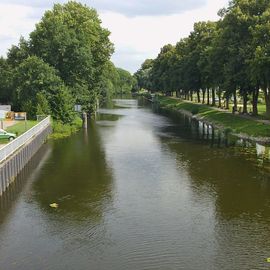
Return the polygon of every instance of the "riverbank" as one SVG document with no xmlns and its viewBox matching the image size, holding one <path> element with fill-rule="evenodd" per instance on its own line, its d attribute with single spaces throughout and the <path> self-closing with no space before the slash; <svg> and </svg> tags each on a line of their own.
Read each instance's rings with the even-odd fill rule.
<svg viewBox="0 0 270 270">
<path fill-rule="evenodd" d="M 71 124 L 63 124 L 62 122 L 58 121 L 52 120 L 52 126 L 53 132 L 49 137 L 49 139 L 59 139 L 68 137 L 79 130 L 82 126 L 82 120 L 78 115 Z M 22 135 L 25 132 L 36 125 L 38 121 L 31 120 L 27 120 L 27 121 L 26 125 L 24 121 L 21 121 L 11 126 L 6 128 L 7 132 L 14 133 L 18 136 Z"/>
<path fill-rule="evenodd" d="M 177 111 L 190 116 L 198 120 L 200 120 L 212 125 L 216 128 L 226 132 L 226 133 L 230 133 L 240 138 L 246 139 L 262 143 L 270 143 L 270 125 L 251 118 L 245 118 L 239 115 L 234 115 L 229 112 L 220 110 L 206 105 L 193 103 L 180 100 L 180 99 L 159 96 L 157 100 L 161 108 Z"/>
<path fill-rule="evenodd" d="M 70 136 L 74 133 L 81 129 L 82 125 L 82 120 L 79 116 L 77 117 L 76 117 L 72 123 L 68 124 L 63 124 L 62 122 L 58 121 L 53 121 L 52 124 L 53 133 L 49 136 L 49 139 L 60 139 L 65 138 Z"/>
</svg>

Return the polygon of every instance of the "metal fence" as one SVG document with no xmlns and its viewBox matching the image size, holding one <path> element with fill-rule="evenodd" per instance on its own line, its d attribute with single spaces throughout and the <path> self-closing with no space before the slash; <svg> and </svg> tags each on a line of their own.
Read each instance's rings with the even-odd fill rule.
<svg viewBox="0 0 270 270">
<path fill-rule="evenodd" d="M 11 155 L 28 142 L 34 137 L 50 125 L 50 116 L 47 117 L 39 123 L 27 131 L 17 138 L 6 145 L 2 148 L 0 150 L 0 163 L 5 160 Z"/>
</svg>

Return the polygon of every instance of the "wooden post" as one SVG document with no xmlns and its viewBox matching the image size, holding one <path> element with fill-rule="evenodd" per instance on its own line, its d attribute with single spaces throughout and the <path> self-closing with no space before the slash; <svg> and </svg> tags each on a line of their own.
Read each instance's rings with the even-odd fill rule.
<svg viewBox="0 0 270 270">
<path fill-rule="evenodd" d="M 86 129 L 87 129 L 88 124 L 87 121 L 87 113 L 85 112 L 83 112 L 83 128 Z"/>
<path fill-rule="evenodd" d="M 27 114 L 25 112 L 25 131 L 27 131 Z"/>
</svg>

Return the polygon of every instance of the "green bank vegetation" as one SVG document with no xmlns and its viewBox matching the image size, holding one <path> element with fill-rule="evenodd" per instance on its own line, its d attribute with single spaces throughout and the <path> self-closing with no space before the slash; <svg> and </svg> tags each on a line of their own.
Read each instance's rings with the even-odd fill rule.
<svg viewBox="0 0 270 270">
<path fill-rule="evenodd" d="M 52 9 L 45 12 L 41 20 L 30 34 L 28 40 L 21 38 L 18 45 L 14 45 L 8 50 L 6 58 L 0 57 L 0 104 L 11 104 L 14 111 L 26 111 L 29 119 L 35 119 L 36 115 L 51 115 L 53 120 L 53 126 L 56 133 L 70 134 L 78 125 L 78 115 L 74 111 L 74 104 L 82 104 L 82 109 L 90 115 L 96 110 L 97 102 L 116 93 L 123 93 L 130 92 L 136 81 L 129 72 L 115 67 L 110 60 L 114 48 L 109 38 L 111 32 L 101 26 L 101 21 L 95 9 L 90 8 L 75 1 L 71 1 L 65 4 L 55 4 Z"/>
<path fill-rule="evenodd" d="M 261 113 L 264 118 L 270 119 L 270 0 L 232 0 L 227 8 L 221 9 L 219 13 L 220 19 L 216 22 L 207 21 L 195 23 L 194 28 L 188 37 L 181 39 L 176 45 L 166 44 L 155 59 L 147 59 L 135 74 L 138 81 L 138 88 L 143 88 L 153 92 L 161 92 L 168 96 L 174 95 L 184 100 L 195 101 L 204 104 L 221 107 L 242 114 L 251 114 L 255 116 Z M 215 113 L 217 117 L 222 117 L 222 114 Z M 226 113 L 225 119 L 231 117 Z"/>
<path fill-rule="evenodd" d="M 53 121 L 52 125 L 53 131 L 53 133 L 48 137 L 51 139 L 60 139 L 68 137 L 79 130 L 82 126 L 82 120 L 78 115 L 73 121 L 72 123 L 68 124 L 63 124 L 62 122 L 58 121 Z"/>
<path fill-rule="evenodd" d="M 190 113 L 198 118 L 206 121 L 222 129 L 227 132 L 232 132 L 238 134 L 245 134 L 252 137 L 269 137 L 270 131 L 270 125 L 259 121 L 250 117 L 246 118 L 240 115 L 232 114 L 228 112 L 224 111 L 205 105 L 201 104 L 197 104 L 190 102 L 180 100 L 175 98 L 163 97 L 160 96 L 158 99 L 161 107 L 168 109 L 179 111 L 185 111 Z"/>
<path fill-rule="evenodd" d="M 12 126 L 6 128 L 6 131 L 12 133 L 16 134 L 18 136 L 22 134 L 33 127 L 34 126 L 38 123 L 38 121 L 30 120 L 25 121 L 21 121 Z"/>
</svg>

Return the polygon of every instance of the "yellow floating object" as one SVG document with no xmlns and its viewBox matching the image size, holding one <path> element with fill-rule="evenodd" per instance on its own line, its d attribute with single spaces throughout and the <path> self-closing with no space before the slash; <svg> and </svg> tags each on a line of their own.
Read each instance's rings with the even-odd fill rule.
<svg viewBox="0 0 270 270">
<path fill-rule="evenodd" d="M 57 203 L 53 203 L 49 205 L 51 206 L 50 207 L 54 208 L 58 208 L 58 204 Z"/>
<path fill-rule="evenodd" d="M 270 258 L 267 258 L 267 262 L 270 263 Z"/>
</svg>

